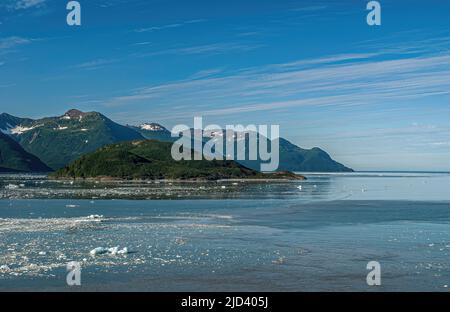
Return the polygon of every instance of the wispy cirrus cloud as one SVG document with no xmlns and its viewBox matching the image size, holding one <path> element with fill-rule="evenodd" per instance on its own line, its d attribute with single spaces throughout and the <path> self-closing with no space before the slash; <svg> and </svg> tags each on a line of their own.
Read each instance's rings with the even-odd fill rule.
<svg viewBox="0 0 450 312">
<path fill-rule="evenodd" d="M 298 12 L 309 12 L 320 11 L 328 8 L 328 5 L 310 5 L 312 6 L 308 6 L 298 7 L 291 10 L 291 11 Z"/>
<path fill-rule="evenodd" d="M 12 83 L 8 84 L 0 84 L 0 88 L 7 88 L 16 86 L 16 84 Z"/>
<path fill-rule="evenodd" d="M 31 43 L 32 40 L 31 39 L 15 36 L 10 36 L 12 37 L 0 38 L 0 51 L 3 50 L 8 50 L 14 48 L 18 46 L 27 44 Z"/>
<path fill-rule="evenodd" d="M 3 7 L 7 8 L 9 10 L 20 10 L 27 9 L 35 7 L 41 7 L 45 5 L 48 1 L 49 0 L 5 0 L 0 6 Z"/>
<path fill-rule="evenodd" d="M 34 40 L 30 39 L 16 36 L 10 36 L 12 37 L 0 38 L 0 56 L 4 56 L 11 53 L 15 52 L 20 46 L 23 46 L 29 44 Z M 4 63 L 3 61 L 2 66 Z"/>
<path fill-rule="evenodd" d="M 224 72 L 219 75 L 200 77 L 193 76 L 185 80 L 135 89 L 129 94 L 113 98 L 106 102 L 108 106 L 129 105 L 150 101 L 154 107 L 159 105 L 166 106 L 188 105 L 192 114 L 200 111 L 204 115 L 226 115 L 275 110 L 305 106 L 324 106 L 343 107 L 367 105 L 398 100 L 410 100 L 439 95 L 450 95 L 450 53 L 444 53 L 405 57 L 400 54 L 387 58 L 383 51 L 342 54 L 252 68 L 230 73 Z"/>
<path fill-rule="evenodd" d="M 177 28 L 191 24 L 201 23 L 207 21 L 204 19 L 197 19 L 193 20 L 190 20 L 177 23 L 168 24 L 164 25 L 154 26 L 147 27 L 135 29 L 135 32 L 139 33 L 148 32 L 152 32 L 170 29 Z"/>
<path fill-rule="evenodd" d="M 234 42 L 228 42 L 226 43 L 215 43 L 211 44 L 199 45 L 187 47 L 179 47 L 150 52 L 136 53 L 132 56 L 139 57 L 146 57 L 164 55 L 193 55 L 204 54 L 213 55 L 229 53 L 242 52 L 246 52 L 260 48 L 265 45 L 259 44 L 249 44 Z"/>
<path fill-rule="evenodd" d="M 190 79 L 200 79 L 217 75 L 224 71 L 222 70 L 224 69 L 218 68 L 214 69 L 212 69 L 202 70 L 197 72 L 190 76 Z"/>
<path fill-rule="evenodd" d="M 82 63 L 72 66 L 72 68 L 80 69 L 85 70 L 93 70 L 104 67 L 111 64 L 118 62 L 118 60 L 116 59 L 108 59 L 100 58 L 94 60 Z"/>
</svg>

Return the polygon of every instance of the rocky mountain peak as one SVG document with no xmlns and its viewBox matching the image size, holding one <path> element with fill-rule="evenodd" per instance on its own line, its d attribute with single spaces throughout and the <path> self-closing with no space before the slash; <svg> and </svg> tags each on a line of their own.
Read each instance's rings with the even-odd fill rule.
<svg viewBox="0 0 450 312">
<path fill-rule="evenodd" d="M 87 113 L 81 111 L 76 109 L 70 109 L 63 115 L 64 117 L 77 118 L 85 116 Z"/>
</svg>

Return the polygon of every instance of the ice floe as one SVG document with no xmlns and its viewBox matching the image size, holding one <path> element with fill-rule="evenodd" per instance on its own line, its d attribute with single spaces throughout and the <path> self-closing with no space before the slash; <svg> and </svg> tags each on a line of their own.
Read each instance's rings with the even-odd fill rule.
<svg viewBox="0 0 450 312">
<path fill-rule="evenodd" d="M 9 266 L 7 265 L 1 265 L 0 268 L 0 272 L 9 272 L 10 270 Z"/>
<path fill-rule="evenodd" d="M 118 254 L 122 255 L 124 254 L 128 254 L 129 252 L 127 247 L 125 247 L 122 249 L 118 246 L 114 247 L 107 248 L 103 247 L 98 247 L 91 250 L 90 253 L 91 256 L 95 256 L 105 254 L 118 255 Z"/>
<path fill-rule="evenodd" d="M 4 187 L 5 189 L 14 190 L 19 188 L 21 186 L 13 184 L 9 184 Z"/>
<path fill-rule="evenodd" d="M 99 247 L 95 248 L 90 251 L 90 255 L 92 255 L 93 256 L 107 253 L 110 250 L 107 248 L 102 247 Z"/>
<path fill-rule="evenodd" d="M 90 215 L 87 217 L 86 218 L 90 220 L 94 220 L 103 219 L 104 217 L 103 215 L 99 215 L 95 214 L 96 215 Z"/>
</svg>

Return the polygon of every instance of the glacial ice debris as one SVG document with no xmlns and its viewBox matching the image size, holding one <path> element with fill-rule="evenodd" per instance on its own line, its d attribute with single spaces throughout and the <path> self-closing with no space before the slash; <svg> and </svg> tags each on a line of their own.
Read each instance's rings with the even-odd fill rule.
<svg viewBox="0 0 450 312">
<path fill-rule="evenodd" d="M 10 271 L 10 269 L 8 265 L 1 265 L 0 268 L 0 272 L 6 272 Z"/>
<path fill-rule="evenodd" d="M 86 218 L 92 220 L 103 219 L 104 217 L 103 215 L 99 215 L 95 214 L 96 215 L 90 215 Z"/>
<path fill-rule="evenodd" d="M 129 252 L 127 247 L 125 247 L 122 249 L 118 246 L 114 247 L 107 248 L 103 247 L 97 247 L 90 251 L 90 255 L 93 256 L 105 254 L 117 255 L 121 255 L 128 254 Z"/>
<path fill-rule="evenodd" d="M 119 250 L 119 246 L 115 246 L 117 247 L 108 248 L 108 252 L 113 255 L 116 255 L 117 254 Z"/>
<path fill-rule="evenodd" d="M 19 188 L 19 186 L 14 184 L 9 184 L 4 187 L 5 189 L 14 190 Z"/>
<path fill-rule="evenodd" d="M 102 247 L 97 247 L 90 251 L 90 255 L 92 255 L 93 256 L 107 253 L 109 250 L 109 249 Z"/>
<path fill-rule="evenodd" d="M 118 251 L 117 253 L 120 254 L 128 254 L 128 249 L 129 248 L 125 247 L 123 249 Z"/>
</svg>

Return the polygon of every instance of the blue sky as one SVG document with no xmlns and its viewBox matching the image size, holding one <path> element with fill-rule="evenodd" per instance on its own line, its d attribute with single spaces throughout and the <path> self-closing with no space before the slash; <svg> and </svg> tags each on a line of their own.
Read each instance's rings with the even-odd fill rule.
<svg viewBox="0 0 450 312">
<path fill-rule="evenodd" d="M 203 116 L 206 123 L 226 124 L 279 124 L 282 136 L 305 148 L 318 146 L 326 150 L 336 159 L 357 170 L 450 170 L 450 2 L 445 0 L 415 1 L 382 0 L 382 26 L 370 28 L 366 23 L 366 0 L 343 1 L 191 0 L 82 0 L 82 27 L 69 27 L 66 23 L 66 0 L 3 0 L 0 4 L 0 110 L 17 116 L 39 117 L 63 114 L 69 108 L 101 112 L 121 123 L 159 122 L 169 128 L 178 123 L 192 124 L 194 116 Z"/>
</svg>

